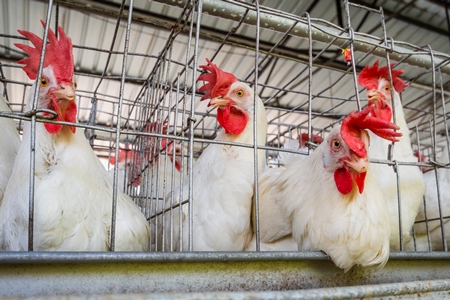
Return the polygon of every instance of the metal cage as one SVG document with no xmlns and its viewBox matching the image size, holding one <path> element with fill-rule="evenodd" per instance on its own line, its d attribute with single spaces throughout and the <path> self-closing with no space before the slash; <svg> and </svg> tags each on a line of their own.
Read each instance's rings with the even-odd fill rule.
<svg viewBox="0 0 450 300">
<path fill-rule="evenodd" d="M 295 139 L 302 133 L 317 134 L 323 137 L 351 111 L 361 109 L 366 103 L 365 94 L 355 79 L 362 68 L 378 59 L 382 65 L 390 64 L 405 71 L 403 77 L 410 85 L 401 95 L 404 113 L 410 130 L 412 147 L 429 159 L 421 161 L 371 160 L 374 164 L 389 164 L 401 174 L 403 166 L 417 166 L 439 178 L 441 171 L 449 170 L 449 133 L 448 126 L 450 67 L 450 55 L 444 52 L 445 46 L 435 41 L 437 50 L 428 45 L 417 45 L 419 41 L 408 42 L 407 34 L 402 35 L 389 19 L 397 17 L 362 1 L 340 3 L 338 18 L 325 11 L 313 13 L 318 1 L 281 2 L 228 0 L 176 1 L 163 0 L 147 1 L 44 1 L 22 0 L 5 2 L 3 16 L 25 6 L 27 21 L 16 25 L 33 28 L 42 19 L 62 26 L 74 41 L 75 72 L 78 84 L 77 95 L 79 130 L 83 130 L 92 147 L 110 172 L 115 188 L 125 191 L 141 209 L 151 225 L 152 252 L 135 254 L 105 253 L 0 253 L 0 262 L 11 271 L 17 264 L 38 263 L 60 263 L 69 268 L 74 261 L 101 263 L 101 270 L 108 270 L 107 263 L 123 262 L 128 270 L 140 262 L 186 266 L 186 261 L 198 264 L 193 270 L 213 261 L 250 262 L 257 264 L 261 261 L 277 262 L 288 269 L 289 276 L 295 273 L 286 261 L 305 268 L 308 278 L 316 276 L 308 262 L 317 260 L 320 268 L 335 268 L 331 265 L 321 265 L 329 258 L 321 252 L 285 252 L 263 253 L 254 252 L 214 253 L 179 252 L 171 247 L 167 250 L 158 232 L 171 229 L 164 226 L 164 219 L 173 217 L 177 203 L 170 207 L 164 207 L 165 196 L 181 191 L 175 188 L 184 182 L 192 182 L 192 166 L 205 148 L 214 141 L 218 128 L 215 111 L 199 100 L 197 78 L 201 73 L 200 67 L 207 57 L 221 68 L 252 86 L 264 103 L 268 121 L 267 143 L 263 148 L 252 145 L 234 145 L 264 150 L 268 167 L 278 168 L 280 151 L 307 155 L 314 147 L 304 153 L 282 148 L 287 139 Z M 405 249 L 391 253 L 392 266 L 377 275 L 371 271 L 355 271 L 358 278 L 351 281 L 341 280 L 334 274 L 330 284 L 322 284 L 317 280 L 310 280 L 299 288 L 325 287 L 406 281 L 445 278 L 448 274 L 444 268 L 418 276 L 421 267 L 430 270 L 440 264 L 448 266 L 448 249 L 444 226 L 450 215 L 441 202 L 442 211 L 439 216 L 416 222 L 420 223 L 439 222 L 442 229 L 439 233 L 428 237 L 428 251 Z M 23 54 L 12 45 L 21 39 L 8 25 L 2 25 L 0 59 L 1 90 L 13 112 L 12 116 L 1 112 L 0 117 L 13 117 L 20 132 L 23 123 L 37 117 L 26 112 L 24 107 L 30 83 L 16 62 Z M 128 286 L 130 292 L 175 291 L 253 290 L 250 286 L 221 288 L 219 281 L 212 284 L 213 288 L 194 288 L 194 281 L 186 288 L 169 289 L 173 282 L 165 276 L 160 289 L 153 285 L 144 288 L 134 285 Z M 275 279 L 266 286 L 257 284 L 255 289 L 295 289 L 295 284 L 277 284 Z M 396 258 L 404 270 L 411 261 L 415 268 L 411 273 L 385 275 L 397 267 Z M 115 158 L 121 148 L 129 152 L 125 165 L 119 165 Z M 380 294 L 361 293 L 358 297 L 387 295 L 386 289 L 374 287 Z M 341 49 L 349 49 L 353 54 L 350 60 L 345 60 Z M 448 282 L 444 282 L 431 289 L 437 291 L 448 289 Z M 440 178 L 436 187 L 439 201 L 444 198 L 444 191 L 439 189 Z M 82 292 L 71 290 L 70 294 L 95 293 L 96 289 L 87 289 Z M 2 295 L 35 295 L 30 292 L 17 292 Z M 417 33 L 426 41 L 427 32 L 417 29 Z M 188 249 L 196 239 L 190 231 Z M 127 292 L 127 287 L 111 290 L 115 293 Z M 182 162 L 178 171 L 173 163 L 176 158 Z M 43 289 L 39 289 L 38 295 L 53 294 Z M 181 205 L 196 205 L 190 198 Z M 404 3 L 404 9 L 421 9 L 420 5 L 413 8 Z M 419 288 L 409 290 L 415 294 L 425 289 Z M 230 270 L 237 272 L 238 267 L 233 265 Z M 331 291 L 323 290 L 324 298 Z M 388 290 L 393 293 L 400 285 Z"/>
</svg>

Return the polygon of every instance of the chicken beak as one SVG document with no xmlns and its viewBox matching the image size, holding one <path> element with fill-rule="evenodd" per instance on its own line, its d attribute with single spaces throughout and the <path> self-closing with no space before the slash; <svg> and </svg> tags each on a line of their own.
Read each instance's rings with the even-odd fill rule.
<svg viewBox="0 0 450 300">
<path fill-rule="evenodd" d="M 218 96 L 220 97 L 215 97 L 211 99 L 208 105 L 208 106 L 217 107 L 223 107 L 230 103 L 233 103 L 234 101 L 228 98 L 224 98 L 223 96 Z"/>
<path fill-rule="evenodd" d="M 345 160 L 345 161 L 350 168 L 351 168 L 358 173 L 362 173 L 367 172 L 368 164 L 368 160 L 367 156 L 362 158 L 358 156 L 355 154 L 353 154 L 350 160 Z"/>
<path fill-rule="evenodd" d="M 75 90 L 72 84 L 62 84 L 61 83 L 60 88 L 53 92 L 53 95 L 57 97 L 56 98 L 60 100 L 64 100 L 73 101 L 75 98 Z"/>
<path fill-rule="evenodd" d="M 381 94 L 379 93 L 375 90 L 371 90 L 367 92 L 368 101 L 370 102 L 374 102 L 381 98 Z"/>
<path fill-rule="evenodd" d="M 64 121 L 74 123 L 76 123 L 77 107 L 75 101 L 75 90 L 73 84 L 69 83 L 63 83 L 59 85 L 59 89 L 54 89 L 56 90 L 50 92 L 50 101 L 47 108 L 53 110 L 57 113 L 57 118 L 54 119 L 57 121 Z M 50 134 L 54 134 L 60 132 L 64 125 L 58 124 L 48 123 L 44 123 L 45 127 Z M 75 133 L 77 127 L 73 126 L 68 126 L 68 127 L 72 133 Z M 44 113 L 45 115 L 49 113 Z"/>
</svg>

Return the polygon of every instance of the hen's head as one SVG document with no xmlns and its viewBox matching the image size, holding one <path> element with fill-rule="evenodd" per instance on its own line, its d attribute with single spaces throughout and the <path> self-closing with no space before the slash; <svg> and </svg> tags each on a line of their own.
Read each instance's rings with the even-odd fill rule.
<svg viewBox="0 0 450 300">
<path fill-rule="evenodd" d="M 378 60 L 371 66 L 366 66 L 360 73 L 358 77 L 358 83 L 367 89 L 367 93 L 369 104 L 373 109 L 372 114 L 387 121 L 391 121 L 392 117 L 392 104 L 399 100 L 393 100 L 391 96 L 391 87 L 389 79 L 389 71 L 387 66 L 380 68 L 378 66 Z M 399 98 L 398 93 L 402 93 L 407 85 L 399 76 L 405 71 L 401 70 L 391 70 L 391 74 L 394 88 L 392 92 L 395 98 Z"/>
<path fill-rule="evenodd" d="M 208 106 L 218 107 L 217 115 L 217 119 L 220 125 L 224 128 L 226 133 L 237 135 L 241 133 L 246 128 L 248 121 L 252 116 L 252 110 L 254 107 L 254 91 L 245 83 L 239 82 L 235 76 L 230 73 L 225 72 L 220 69 L 206 58 L 208 65 L 199 66 L 208 72 L 198 76 L 198 81 L 201 80 L 208 82 L 198 89 L 199 92 L 207 92 L 200 100 L 210 99 Z"/>
<path fill-rule="evenodd" d="M 310 140 L 309 139 L 308 133 L 302 133 L 297 137 L 298 143 L 299 141 L 300 148 L 302 148 L 306 146 L 306 142 Z M 316 144 L 320 144 L 323 142 L 323 138 L 320 136 L 316 134 L 313 134 L 312 136 L 312 140 L 311 142 Z"/>
<path fill-rule="evenodd" d="M 368 115 L 371 111 L 371 107 L 367 107 L 358 113 L 352 112 L 343 120 L 340 129 L 336 128 L 330 133 L 326 140 L 324 159 L 324 167 L 328 170 L 334 173 L 334 178 L 336 186 L 340 193 L 347 195 L 357 186 L 359 194 L 363 193 L 366 173 L 367 172 L 368 162 L 367 150 L 369 145 L 369 135 L 365 129 L 369 129 L 382 138 L 392 141 L 398 141 L 398 137 L 402 134 L 394 131 L 400 128 L 393 123 Z"/>
<path fill-rule="evenodd" d="M 58 26 L 59 41 L 54 33 L 50 28 L 48 34 L 48 43 L 45 44 L 46 49 L 42 75 L 38 82 L 40 84 L 38 100 L 39 99 L 38 107 L 52 110 L 56 112 L 58 116 L 55 120 L 76 123 L 76 118 L 77 108 L 74 99 L 75 99 L 74 64 L 71 39 L 66 36 L 62 28 Z M 18 63 L 26 65 L 22 68 L 31 80 L 35 80 L 38 74 L 38 70 L 41 52 L 44 44 L 42 39 L 38 36 L 28 31 L 19 30 L 18 32 L 25 37 L 32 43 L 34 47 L 22 44 L 16 44 L 14 45 L 27 53 L 28 57 L 21 59 Z M 60 132 L 64 125 L 44 123 L 45 128 L 51 135 Z M 75 133 L 75 126 L 69 126 L 70 130 Z M 45 22 L 42 23 L 45 28 Z"/>
</svg>

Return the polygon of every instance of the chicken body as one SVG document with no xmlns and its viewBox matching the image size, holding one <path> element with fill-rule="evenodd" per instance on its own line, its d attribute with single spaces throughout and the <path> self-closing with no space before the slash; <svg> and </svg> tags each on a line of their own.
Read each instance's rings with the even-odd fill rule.
<svg viewBox="0 0 450 300">
<path fill-rule="evenodd" d="M 112 183 L 109 175 L 90 147 L 82 131 L 78 130 L 71 138 L 62 135 L 50 137 L 41 124 L 36 125 L 36 149 L 34 207 L 34 251 L 108 251 L 110 246 L 110 235 L 112 200 Z M 4 225 L 3 250 L 18 251 L 27 250 L 28 240 L 28 215 L 29 175 L 30 123 L 24 125 L 23 143 L 20 148 L 16 162 L 0 213 L 0 217 Z M 127 196 L 119 191 L 117 195 L 116 238 L 115 251 L 148 251 L 148 225 L 143 215 Z"/>
<path fill-rule="evenodd" d="M 2 141 L 0 144 L 0 205 L 1 205 L 5 190 L 13 169 L 14 161 L 18 151 L 20 144 L 20 137 L 15 125 L 13 119 L 8 118 L 4 117 L 0 117 L 0 141 Z M 6 102 L 6 100 L 0 97 L 0 112 L 6 112 L 11 113 L 10 109 Z"/>
<path fill-rule="evenodd" d="M 160 152 L 155 162 L 149 162 L 147 167 L 144 170 L 142 174 L 142 182 L 140 186 L 140 196 L 147 200 L 151 199 L 155 203 L 157 207 L 161 207 L 166 195 L 173 190 L 173 187 L 177 187 L 182 183 L 181 178 L 187 175 L 187 160 L 181 158 L 181 145 L 173 143 L 172 142 L 166 151 Z M 173 145 L 175 149 L 175 158 L 173 158 L 172 147 Z M 180 174 L 182 170 L 184 174 Z"/>
<path fill-rule="evenodd" d="M 0 186 L 0 208 L 2 204 L 5 191 L 13 169 L 14 163 L 18 150 L 20 146 L 20 137 L 17 130 L 13 120 L 5 117 L 0 117 Z M 10 113 L 11 111 L 9 107 L 6 102 L 6 100 L 0 97 L 0 111 Z M 0 251 L 1 249 L 1 238 L 3 230 L 3 224 L 0 220 Z"/>
<path fill-rule="evenodd" d="M 425 186 L 420 168 L 416 166 L 408 166 L 400 165 L 397 171 L 399 180 L 399 191 L 397 187 L 397 176 L 393 167 L 385 164 L 373 164 L 371 168 L 388 206 L 391 229 L 390 245 L 393 250 L 398 250 L 411 239 L 412 227 L 425 191 Z M 403 135 L 399 142 L 393 145 L 392 159 L 402 162 L 418 162 L 417 158 L 414 154 L 411 144 L 408 128 L 399 95 L 407 85 L 400 77 L 404 70 L 394 69 L 389 70 L 388 66 L 378 68 L 378 61 L 371 66 L 366 66 L 360 73 L 358 77 L 358 83 L 367 89 L 368 103 L 373 109 L 372 114 L 377 117 L 386 121 L 393 122 L 393 110 L 395 114 L 395 121 L 400 128 L 400 131 Z M 371 134 L 370 153 L 370 158 L 387 160 L 390 142 Z M 400 245 L 400 236 L 402 240 L 402 245 Z M 400 225 L 400 214 L 401 216 L 401 228 Z"/>
<path fill-rule="evenodd" d="M 412 240 L 408 245 L 407 250 L 430 251 L 443 251 L 444 247 L 440 216 L 445 217 L 450 216 L 450 170 L 447 165 L 447 168 L 440 168 L 435 172 L 434 169 L 423 174 L 426 187 L 425 199 L 426 211 L 423 202 L 419 208 L 419 212 L 416 218 L 417 223 L 413 226 L 416 236 L 416 248 Z M 447 247 L 450 245 L 450 224 L 449 219 L 443 218 L 444 231 Z M 446 146 L 439 161 L 445 165 L 449 164 L 449 151 Z M 427 233 L 429 232 L 431 248 L 429 247 Z M 439 199 L 438 196 L 438 187 L 436 177 L 439 184 Z M 425 223 L 424 220 L 430 220 Z"/>
<path fill-rule="evenodd" d="M 250 220 L 254 180 L 254 149 L 235 146 L 215 144 L 210 144 L 203 152 L 193 167 L 193 182 L 192 189 L 193 197 L 191 202 L 193 213 L 193 251 L 242 251 L 248 243 L 252 236 Z M 263 103 L 258 97 L 254 97 L 253 90 L 245 83 L 236 81 L 227 87 L 227 93 L 217 96 L 213 95 L 210 104 L 216 106 L 222 111 L 225 116 L 221 122 L 222 127 L 215 140 L 220 141 L 253 144 L 253 114 L 255 107 L 254 98 L 258 101 L 257 108 L 258 134 L 256 139 L 259 146 L 265 144 L 267 126 L 266 115 Z M 188 250 L 189 240 L 189 220 L 188 205 L 184 204 L 180 216 L 179 207 L 165 214 L 165 223 L 164 234 L 166 250 Z M 188 199 L 189 184 L 187 179 L 182 187 L 166 197 L 166 208 Z M 239 134 L 230 133 L 236 128 L 230 128 L 225 118 L 228 112 L 246 119 L 244 126 Z M 258 170 L 262 169 L 264 154 L 263 150 L 258 150 Z M 223 113 L 218 111 L 218 119 Z"/>
<path fill-rule="evenodd" d="M 82 132 L 73 126 L 36 122 L 34 189 L 33 243 L 35 251 L 110 251 L 110 240 L 113 188 L 110 176 L 90 147 Z M 23 138 L 0 211 L 0 221 L 3 225 L 3 232 L 0 238 L 0 249 L 12 251 L 22 251 L 28 249 L 30 154 L 31 125 L 27 122 L 24 126 Z M 76 115 L 75 92 L 73 86 L 73 62 L 71 42 L 59 27 L 59 45 L 53 32 L 49 31 L 49 44 L 41 80 L 36 81 L 41 85 L 38 94 L 38 108 L 52 109 L 58 112 L 57 120 L 63 120 L 76 123 Z M 115 245 L 115 251 L 144 251 L 149 249 L 149 227 L 145 218 L 136 205 L 124 194 L 118 191 L 117 198 Z M 27 45 L 22 47 L 31 57 L 21 61 L 27 64 L 24 69 L 32 80 L 36 73 L 32 63 L 36 57 Z M 42 40 L 31 33 L 21 32 L 38 47 Z M 26 109 L 31 109 L 35 82 L 31 88 Z M 62 72 L 59 68 L 66 68 Z"/>
<path fill-rule="evenodd" d="M 262 174 L 259 183 L 259 202 L 260 238 L 263 243 L 271 243 L 291 234 L 298 246 L 298 250 L 321 250 L 328 254 L 337 266 L 347 271 L 354 265 L 368 266 L 375 265 L 384 266 L 388 259 L 390 230 L 388 212 L 385 202 L 372 174 L 367 157 L 357 159 L 342 137 L 338 127 L 331 131 L 326 140 L 305 158 L 291 163 L 286 168 L 270 169 Z M 339 170 L 348 169 L 355 179 L 361 171 L 366 173 L 358 185 L 354 182 L 346 192 L 339 183 Z M 368 136 L 365 130 L 363 134 L 366 148 L 368 143 Z"/>
<path fill-rule="evenodd" d="M 403 165 L 398 168 L 400 183 L 400 191 L 402 223 L 402 234 L 403 244 L 411 240 L 411 230 L 413 225 L 425 192 L 425 186 L 423 176 L 419 167 L 415 166 L 405 166 Z M 388 207 L 391 227 L 391 236 L 390 240 L 391 248 L 395 250 L 400 250 L 399 219 L 399 209 L 397 189 L 397 177 L 393 167 L 385 164 L 374 164 L 372 166 L 372 171 L 375 176 L 376 181 L 381 190 Z M 394 90 L 394 98 L 393 102 L 395 107 L 396 124 L 400 127 L 400 131 L 403 135 L 398 143 L 394 145 L 392 159 L 404 162 L 417 162 L 418 160 L 414 154 L 411 144 L 409 132 L 398 93 Z M 371 141 L 369 150 L 370 158 L 386 160 L 388 157 L 388 149 L 390 142 L 377 136 L 369 131 Z M 389 86 L 389 82 L 385 78 L 380 78 L 377 90 L 386 98 L 385 102 L 390 104 L 390 91 L 385 91 L 386 86 Z"/>
</svg>

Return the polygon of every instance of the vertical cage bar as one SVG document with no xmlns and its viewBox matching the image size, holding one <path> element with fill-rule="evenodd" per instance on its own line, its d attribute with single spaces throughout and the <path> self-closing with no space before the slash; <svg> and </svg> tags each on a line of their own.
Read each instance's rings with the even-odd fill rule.
<svg viewBox="0 0 450 300">
<path fill-rule="evenodd" d="M 129 12 L 127 21 L 125 41 L 123 59 L 122 63 L 121 78 L 119 98 L 118 109 L 116 132 L 115 143 L 116 144 L 115 153 L 116 158 L 118 158 L 119 147 L 117 146 L 120 142 L 121 122 L 121 116 L 123 101 L 125 84 L 126 70 L 128 54 L 130 36 L 131 24 L 133 8 L 133 1 L 135 0 L 130 0 L 129 8 Z M 110 238 L 110 250 L 115 252 L 115 241 L 116 221 L 116 217 L 117 201 L 118 193 L 117 188 L 113 188 L 112 201 L 111 223 Z M 118 178 L 118 173 L 116 170 L 114 173 L 114 186 L 117 186 Z"/>
<path fill-rule="evenodd" d="M 33 241 L 34 237 L 34 202 L 35 180 L 35 159 L 36 131 L 36 115 L 34 112 L 31 117 L 30 132 L 31 132 L 30 141 L 30 171 L 29 178 L 30 182 L 29 187 L 29 206 L 28 217 L 29 221 L 28 228 L 28 251 L 34 251 L 34 245 Z M 32 111 L 36 111 L 38 104 L 39 81 L 42 75 L 45 56 L 46 51 L 46 47 L 43 46 L 40 57 L 38 71 L 36 79 L 34 86 L 33 96 L 31 108 Z M 53 4 L 53 0 L 49 0 L 48 4 L 46 20 L 44 32 L 43 41 L 47 41 L 48 33 L 50 26 L 50 22 Z"/>
</svg>

